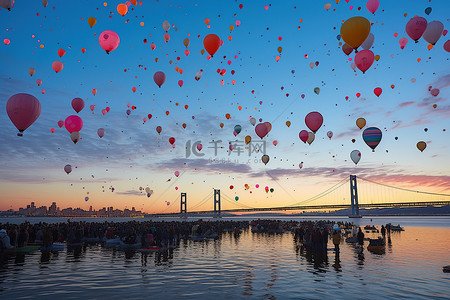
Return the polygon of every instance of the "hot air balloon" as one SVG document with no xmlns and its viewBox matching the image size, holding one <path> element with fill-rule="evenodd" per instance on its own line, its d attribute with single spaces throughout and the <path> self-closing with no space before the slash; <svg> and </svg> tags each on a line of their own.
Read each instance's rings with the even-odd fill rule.
<svg viewBox="0 0 450 300">
<path fill-rule="evenodd" d="M 72 115 L 68 117 L 65 120 L 64 124 L 69 133 L 75 132 L 79 132 L 82 128 L 83 126 L 83 122 L 81 118 L 76 115 Z"/>
<path fill-rule="evenodd" d="M 256 119 L 252 117 L 251 119 L 250 117 L 250 121 L 251 125 L 255 126 L 256 122 Z"/>
<path fill-rule="evenodd" d="M 439 21 L 433 21 L 429 23 L 428 24 L 423 34 L 423 39 L 427 42 L 433 45 L 439 40 L 442 34 L 444 29 L 444 25 Z"/>
<path fill-rule="evenodd" d="M 183 41 L 183 43 L 186 48 L 190 45 L 190 41 L 189 38 L 185 38 Z"/>
<path fill-rule="evenodd" d="M 168 32 L 170 28 L 170 24 L 166 19 L 162 24 L 162 26 L 165 32 Z"/>
<path fill-rule="evenodd" d="M 209 34 L 204 38 L 203 43 L 205 49 L 211 56 L 212 57 L 217 51 L 220 47 L 221 45 L 221 41 L 219 37 L 217 35 L 213 34 Z"/>
<path fill-rule="evenodd" d="M 327 134 L 327 136 L 330 140 L 332 138 L 333 134 L 333 132 L 332 131 L 328 131 Z"/>
<path fill-rule="evenodd" d="M 356 124 L 360 130 L 361 129 L 366 125 L 366 120 L 363 118 L 359 118 L 356 120 Z"/>
<path fill-rule="evenodd" d="M 308 132 L 308 137 L 307 141 L 309 145 L 315 140 L 315 134 L 312 132 Z"/>
<path fill-rule="evenodd" d="M 37 98 L 31 95 L 23 93 L 19 93 L 12 96 L 8 99 L 6 106 L 6 110 L 9 117 L 12 122 L 20 132 L 17 136 L 22 136 L 22 132 L 34 123 L 39 116 L 41 111 L 41 105 Z"/>
<path fill-rule="evenodd" d="M 195 75 L 195 80 L 197 81 L 201 79 L 203 72 L 203 70 L 198 71 Z"/>
<path fill-rule="evenodd" d="M 179 171 L 175 171 L 174 174 L 177 178 L 180 174 Z"/>
<path fill-rule="evenodd" d="M 170 35 L 167 33 L 166 32 L 163 36 L 163 39 L 166 44 L 170 39 Z"/>
<path fill-rule="evenodd" d="M 39 87 L 41 85 L 43 81 L 41 79 L 37 79 L 36 82 L 36 83 Z"/>
<path fill-rule="evenodd" d="M 64 170 L 67 174 L 71 173 L 72 169 L 72 166 L 68 164 L 66 166 L 65 164 Z"/>
<path fill-rule="evenodd" d="M 342 47 L 343 52 L 347 55 L 347 56 L 351 54 L 353 50 L 353 48 L 347 44 L 344 44 Z"/>
<path fill-rule="evenodd" d="M 162 127 L 161 126 L 157 126 L 156 129 L 156 130 L 159 135 L 162 131 Z"/>
<path fill-rule="evenodd" d="M 100 127 L 97 131 L 98 136 L 101 138 L 103 137 L 105 133 L 105 129 L 101 128 Z"/>
<path fill-rule="evenodd" d="M 427 145 L 424 141 L 421 141 L 417 143 L 417 147 L 422 153 L 423 151 L 423 149 L 424 151 Z"/>
<path fill-rule="evenodd" d="M 123 15 L 127 14 L 128 10 L 128 6 L 125 4 L 122 3 L 117 5 L 117 11 L 120 15 L 125 16 Z"/>
<path fill-rule="evenodd" d="M 58 49 L 57 53 L 59 56 L 60 57 L 64 56 L 66 52 L 64 49 Z"/>
<path fill-rule="evenodd" d="M 378 87 L 374 89 L 374 94 L 378 97 L 381 95 L 382 91 L 383 90 L 379 87 Z"/>
<path fill-rule="evenodd" d="M 258 123 L 260 124 L 256 125 L 255 130 L 256 133 L 261 139 L 268 134 L 269 131 L 267 125 L 264 123 Z"/>
<path fill-rule="evenodd" d="M 267 163 L 268 163 L 270 158 L 269 157 L 268 155 L 264 154 L 261 159 L 264 164 L 267 165 Z"/>
<path fill-rule="evenodd" d="M 306 143 L 308 139 L 308 135 L 309 136 L 307 131 L 305 130 L 303 130 L 299 132 L 299 138 L 305 143 Z"/>
<path fill-rule="evenodd" d="M 425 13 L 428 15 L 431 13 L 432 9 L 431 7 L 427 7 L 425 10 Z"/>
<path fill-rule="evenodd" d="M 196 148 L 197 148 L 198 151 L 201 151 L 203 147 L 201 143 L 197 144 Z"/>
<path fill-rule="evenodd" d="M 446 52 L 450 52 L 450 40 L 448 40 L 445 42 L 443 47 Z"/>
<path fill-rule="evenodd" d="M 239 199 L 239 197 L 237 196 L 235 196 L 235 201 L 238 201 Z"/>
<path fill-rule="evenodd" d="M 62 62 L 58 61 L 54 61 L 52 64 L 52 66 L 53 70 L 57 73 L 61 71 L 62 70 L 64 66 Z"/>
<path fill-rule="evenodd" d="M 346 43 L 350 46 L 356 50 L 366 39 L 369 35 L 371 26 L 369 21 L 366 18 L 357 16 L 358 17 L 353 17 L 345 21 L 341 27 L 340 34 L 345 43 Z"/>
<path fill-rule="evenodd" d="M 92 17 L 89 17 L 88 19 L 88 23 L 91 28 L 95 25 L 97 21 L 96 18 Z"/>
<path fill-rule="evenodd" d="M 351 161 L 352 160 L 355 164 L 356 165 L 357 165 L 361 158 L 361 154 L 359 150 L 353 150 L 350 154 Z"/>
<path fill-rule="evenodd" d="M 83 100 L 84 99 L 78 98 L 74 98 L 71 103 L 73 109 L 78 113 L 84 108 L 85 104 Z"/>
<path fill-rule="evenodd" d="M 315 92 L 318 96 L 320 93 L 320 88 L 319 87 L 315 87 L 314 90 L 314 94 Z"/>
<path fill-rule="evenodd" d="M 408 39 L 406 38 L 401 38 L 399 41 L 399 42 L 401 49 L 404 49 L 408 41 Z"/>
<path fill-rule="evenodd" d="M 238 135 L 241 131 L 241 126 L 240 125 L 236 125 L 234 128 L 234 133 L 235 131 Z"/>
<path fill-rule="evenodd" d="M 58 124 L 59 128 L 62 128 L 63 124 L 64 126 L 64 121 L 60 120 L 59 119 Z"/>
<path fill-rule="evenodd" d="M 71 140 L 74 142 L 75 145 L 79 140 L 80 138 L 80 133 L 78 131 L 74 131 L 70 133 Z"/>
<path fill-rule="evenodd" d="M 327 3 L 324 5 L 324 9 L 328 11 L 329 9 L 330 7 L 331 9 L 331 3 Z"/>
<path fill-rule="evenodd" d="M 15 0 L 1 0 L 0 2 L 0 6 L 8 10 L 9 12 L 14 4 Z"/>
<path fill-rule="evenodd" d="M 286 126 L 289 127 L 290 127 L 291 123 L 290 121 L 286 121 Z"/>
<path fill-rule="evenodd" d="M 303 166 L 303 162 L 302 162 L 299 164 L 299 168 L 302 169 Z"/>
<path fill-rule="evenodd" d="M 414 16 L 406 25 L 406 32 L 411 39 L 415 40 L 416 44 L 418 41 L 425 31 L 427 27 L 427 20 L 424 18 L 418 16 Z"/>
<path fill-rule="evenodd" d="M 318 112 L 310 112 L 305 118 L 305 122 L 308 128 L 314 133 L 320 128 L 323 122 L 323 118 L 321 114 Z"/>
<path fill-rule="evenodd" d="M 436 97 L 437 96 L 439 95 L 440 91 L 439 89 L 435 88 L 431 90 L 430 93 L 431 95 Z"/>
<path fill-rule="evenodd" d="M 362 136 L 365 143 L 371 148 L 372 148 L 373 152 L 380 142 L 382 138 L 382 133 L 380 129 L 375 127 L 369 127 L 364 130 Z"/>
<path fill-rule="evenodd" d="M 34 68 L 29 68 L 28 73 L 31 75 L 29 76 L 33 76 L 35 73 L 36 72 Z"/>
<path fill-rule="evenodd" d="M 368 70 L 373 63 L 374 61 L 374 53 L 370 50 L 362 50 L 355 55 L 355 63 L 359 70 L 360 69 L 363 73 L 363 74 Z"/>
<path fill-rule="evenodd" d="M 163 72 L 159 71 L 155 73 L 153 77 L 155 83 L 160 87 L 163 85 L 166 79 L 166 75 Z"/>
<path fill-rule="evenodd" d="M 380 0 L 368 0 L 366 4 L 366 7 L 368 11 L 374 14 L 378 8 L 380 4 L 379 1 Z"/>
<path fill-rule="evenodd" d="M 169 139 L 169 143 L 173 145 L 175 143 L 175 139 L 176 138 L 172 137 L 170 138 Z"/>
<path fill-rule="evenodd" d="M 363 49 L 367 50 L 371 48 L 374 42 L 374 35 L 371 33 L 370 32 L 368 36 L 361 46 Z"/>
<path fill-rule="evenodd" d="M 99 36 L 99 43 L 101 47 L 105 50 L 107 54 L 114 50 L 118 47 L 120 43 L 120 39 L 117 33 L 107 30 L 108 31 L 103 31 Z"/>
</svg>

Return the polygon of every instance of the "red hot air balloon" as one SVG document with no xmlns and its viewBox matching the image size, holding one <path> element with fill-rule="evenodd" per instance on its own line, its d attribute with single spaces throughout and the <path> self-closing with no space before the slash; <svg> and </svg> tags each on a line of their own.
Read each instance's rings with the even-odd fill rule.
<svg viewBox="0 0 450 300">
<path fill-rule="evenodd" d="M 107 54 L 114 50 L 118 47 L 120 43 L 120 39 L 117 33 L 116 33 L 112 31 L 103 31 L 99 36 L 99 43 L 101 47 L 105 50 Z"/>
<path fill-rule="evenodd" d="M 72 115 L 68 117 L 65 120 L 64 124 L 69 133 L 75 132 L 79 132 L 82 128 L 83 126 L 83 122 L 81 118 L 76 115 Z"/>
<path fill-rule="evenodd" d="M 59 128 L 62 128 L 63 124 L 64 126 L 64 121 L 63 120 L 59 120 L 58 123 Z"/>
<path fill-rule="evenodd" d="M 160 87 L 163 85 L 166 79 L 166 75 L 163 72 L 159 71 L 155 73 L 153 77 L 155 83 Z"/>
<path fill-rule="evenodd" d="M 318 112 L 310 112 L 305 118 L 305 122 L 308 128 L 314 133 L 320 128 L 323 122 L 323 116 Z"/>
<path fill-rule="evenodd" d="M 169 143 L 173 145 L 175 143 L 175 139 L 176 138 L 172 137 L 170 138 L 169 139 Z"/>
<path fill-rule="evenodd" d="M 307 142 L 309 135 L 307 131 L 305 130 L 303 130 L 299 132 L 299 138 L 305 143 Z"/>
<path fill-rule="evenodd" d="M 57 73 L 61 71 L 62 70 L 64 66 L 62 62 L 58 61 L 54 61 L 52 64 L 52 66 L 53 70 Z"/>
<path fill-rule="evenodd" d="M 161 126 L 157 126 L 156 129 L 156 130 L 159 135 L 162 131 L 162 127 Z"/>
<path fill-rule="evenodd" d="M 378 87 L 374 89 L 374 94 L 378 97 L 381 95 L 382 91 L 383 90 L 379 87 Z"/>
<path fill-rule="evenodd" d="M 422 36 L 426 29 L 428 24 L 426 19 L 418 16 L 414 16 L 406 25 L 406 32 L 411 39 L 415 40 L 416 44 L 418 41 Z"/>
<path fill-rule="evenodd" d="M 8 99 L 6 106 L 6 110 L 8 115 L 12 122 L 20 132 L 17 136 L 22 136 L 22 132 L 35 122 L 39 116 L 41 111 L 41 105 L 37 98 L 31 95 L 24 93 L 20 93 L 12 96 Z"/>
<path fill-rule="evenodd" d="M 207 52 L 212 56 L 215 54 L 220 47 L 221 45 L 221 41 L 219 37 L 217 35 L 213 34 L 209 34 L 204 38 L 203 43 L 204 47 Z"/>
<path fill-rule="evenodd" d="M 347 55 L 347 56 L 351 54 L 353 50 L 353 48 L 347 44 L 344 44 L 342 47 L 343 52 Z"/>
<path fill-rule="evenodd" d="M 370 68 L 373 63 L 375 58 L 374 53 L 370 50 L 363 50 L 358 52 L 355 56 L 355 63 L 358 69 L 362 71 L 364 73 Z"/>
<path fill-rule="evenodd" d="M 58 49 L 57 54 L 58 52 L 59 57 L 61 57 L 65 55 L 66 51 L 63 49 Z"/>
<path fill-rule="evenodd" d="M 71 103 L 74 110 L 78 113 L 84 108 L 85 104 L 83 99 L 79 98 L 74 98 Z"/>
<path fill-rule="evenodd" d="M 258 123 L 260 124 L 256 125 L 255 130 L 256 133 L 261 139 L 268 134 L 269 130 L 268 131 L 268 126 L 264 123 Z"/>
<path fill-rule="evenodd" d="M 97 131 L 98 136 L 101 138 L 103 137 L 105 133 L 105 129 L 101 128 L 100 127 Z"/>
</svg>

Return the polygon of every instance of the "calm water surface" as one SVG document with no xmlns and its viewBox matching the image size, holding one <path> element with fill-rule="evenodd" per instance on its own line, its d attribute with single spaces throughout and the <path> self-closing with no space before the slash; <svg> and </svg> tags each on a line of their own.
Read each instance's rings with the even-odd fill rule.
<svg viewBox="0 0 450 300">
<path fill-rule="evenodd" d="M 88 299 L 141 299 L 145 298 L 158 299 L 363 299 L 396 299 L 400 298 L 421 299 L 450 299 L 450 274 L 442 272 L 442 266 L 450 264 L 450 229 L 447 217 L 440 221 L 435 221 L 435 226 L 405 226 L 405 232 L 394 232 L 384 254 L 374 254 L 367 251 L 367 241 L 363 253 L 359 254 L 353 245 L 342 241 L 340 257 L 336 257 L 334 251 L 328 251 L 326 257 L 317 257 L 301 249 L 295 242 L 291 233 L 273 235 L 252 233 L 249 229 L 236 238 L 233 234 L 224 234 L 217 240 L 198 242 L 181 240 L 179 247 L 169 253 L 148 255 L 105 248 L 100 245 L 90 245 L 77 250 L 66 249 L 58 253 L 45 254 L 38 251 L 23 255 L 3 257 L 0 263 L 0 299 L 72 299 L 84 297 Z M 403 224 L 401 220 L 391 222 Z M 331 239 L 327 247 L 332 248 Z"/>
</svg>

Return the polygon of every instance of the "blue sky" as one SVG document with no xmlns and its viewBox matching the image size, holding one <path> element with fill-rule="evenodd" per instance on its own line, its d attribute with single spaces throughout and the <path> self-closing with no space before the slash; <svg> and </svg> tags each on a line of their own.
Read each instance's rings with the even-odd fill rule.
<svg viewBox="0 0 450 300">
<path fill-rule="evenodd" d="M 450 94 L 449 53 L 442 48 L 448 37 L 443 35 L 432 50 L 422 38 L 416 45 L 410 38 L 405 49 L 401 50 L 397 40 L 406 36 L 405 26 L 411 17 L 419 14 L 429 21 L 439 20 L 448 28 L 449 3 L 445 1 L 382 1 L 374 16 L 366 10 L 364 0 L 334 3 L 328 12 L 323 7 L 326 1 L 286 1 L 271 3 L 258 1 L 226 2 L 144 1 L 122 18 L 115 10 L 120 1 L 79 1 L 75 2 L 53 1 L 45 8 L 39 1 L 30 4 L 19 0 L 11 11 L 1 10 L 2 39 L 10 39 L 10 44 L 0 46 L 2 60 L 0 105 L 6 107 L 7 99 L 17 93 L 30 93 L 39 99 L 43 108 L 39 119 L 19 138 L 4 109 L 0 111 L 1 140 L 0 151 L 0 209 L 17 208 L 33 201 L 43 206 L 55 200 L 63 207 L 113 206 L 121 208 L 135 206 L 150 212 L 167 210 L 166 201 L 173 202 L 181 191 L 187 191 L 194 206 L 214 188 L 220 188 L 232 197 L 240 196 L 240 203 L 251 206 L 285 205 L 318 193 L 352 173 L 394 185 L 443 192 L 450 190 L 448 138 L 450 107 L 448 101 Z M 375 41 L 371 50 L 381 58 L 365 73 L 351 70 L 349 58 L 342 51 L 337 38 L 342 22 L 353 16 L 362 16 L 371 21 Z M 259 140 L 249 120 L 250 116 L 272 123 L 273 129 L 265 139 L 270 162 L 266 165 L 258 162 L 262 154 L 228 154 L 228 141 L 243 140 L 246 135 Z M 82 140 L 74 146 L 64 127 L 58 128 L 57 121 L 75 113 L 70 104 L 74 97 L 83 98 L 87 106 L 79 114 L 83 119 Z M 311 145 L 303 144 L 298 137 L 299 130 L 307 129 L 303 118 L 311 111 L 319 111 L 325 120 Z M 369 126 L 379 127 L 383 132 L 383 138 L 375 153 L 364 143 L 354 121 L 363 116 Z M 98 36 L 104 29 L 117 32 L 121 40 L 119 47 L 108 55 L 99 47 Z M 216 34 L 225 42 L 211 60 L 201 53 L 204 36 L 210 33 Z M 186 157 L 185 142 L 202 141 L 204 157 Z M 164 71 L 168 79 L 160 89 L 153 81 L 155 71 Z M 172 24 L 169 43 L 164 44 L 162 24 L 166 19 Z M 357 167 L 348 158 L 353 149 L 361 150 L 362 158 Z M 224 141 L 216 158 L 209 142 L 214 139 Z M 55 59 L 64 62 L 64 68 L 58 75 L 50 67 Z M 150 186 L 155 193 L 148 199 L 138 188 Z M 185 56 L 183 40 L 190 37 L 190 56 Z M 414 146 L 422 140 L 429 144 L 423 154 Z M 430 96 L 429 85 L 441 89 L 438 97 Z M 62 170 L 67 163 L 75 168 L 68 176 Z M 105 137 L 100 139 L 95 132 L 101 127 L 106 129 Z M 138 107 L 127 117 L 127 102 Z M 243 131 L 234 138 L 233 129 L 238 123 Z M 91 29 L 87 22 L 92 15 L 98 23 Z M 376 97 L 373 92 L 375 86 L 383 89 L 382 96 Z M 275 193 L 265 194 L 264 186 L 275 187 Z M 203 68 L 203 77 L 197 82 L 193 76 Z M 141 119 L 152 113 L 153 118 L 144 124 Z M 67 51 L 61 59 L 56 52 L 60 48 Z M 103 116 L 100 110 L 109 106 L 112 110 Z M 275 61 L 280 45 L 283 49 L 279 61 Z M 29 67 L 36 68 L 36 74 L 30 78 Z M 216 69 L 227 69 L 224 77 L 218 74 Z M 233 163 L 210 162 L 229 158 Z M 428 16 L 423 12 L 429 5 L 433 12 Z M 325 136 L 329 129 L 335 136 L 330 140 Z M 167 140 L 176 137 L 175 149 Z M 210 19 L 210 29 L 204 24 L 205 17 Z M 163 129 L 160 136 L 155 129 L 159 124 Z M 311 69 L 308 64 L 317 61 L 319 65 Z M 314 87 L 321 87 L 320 95 L 314 93 Z M 177 169 L 183 175 L 177 178 L 173 174 Z M 38 87 L 35 79 L 43 79 L 43 84 Z M 88 108 L 95 103 L 94 115 Z M 184 86 L 178 87 L 178 80 L 184 80 Z M 92 88 L 99 90 L 95 97 L 91 92 Z M 156 44 L 156 50 L 149 49 L 152 42 Z M 232 115 L 230 121 L 225 118 L 226 112 Z M 176 72 L 175 67 L 183 69 L 183 74 Z M 293 124 L 288 128 L 284 123 L 289 120 Z M 245 182 L 253 188 L 245 191 Z"/>
</svg>

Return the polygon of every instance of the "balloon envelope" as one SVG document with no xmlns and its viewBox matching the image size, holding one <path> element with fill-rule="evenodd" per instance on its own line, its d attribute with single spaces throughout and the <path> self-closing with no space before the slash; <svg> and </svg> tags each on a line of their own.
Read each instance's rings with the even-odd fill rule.
<svg viewBox="0 0 450 300">
<path fill-rule="evenodd" d="M 68 164 L 68 166 L 67 164 L 64 168 L 64 170 L 68 175 L 72 170 L 72 166 Z"/>
<path fill-rule="evenodd" d="M 103 137 L 105 133 L 105 129 L 101 128 L 100 127 L 97 131 L 98 136 L 101 138 Z"/>
<path fill-rule="evenodd" d="M 159 71 L 155 73 L 153 77 L 155 83 L 160 87 L 163 85 L 166 79 L 166 76 L 164 72 Z"/>
<path fill-rule="evenodd" d="M 83 126 L 83 122 L 81 118 L 75 115 L 68 116 L 65 120 L 64 124 L 69 133 L 76 132 L 80 131 L 81 130 Z"/>
<path fill-rule="evenodd" d="M 374 53 L 370 50 L 362 50 L 355 55 L 355 61 L 356 67 L 362 71 L 364 73 L 370 68 L 374 61 Z"/>
<path fill-rule="evenodd" d="M 74 98 L 71 103 L 72 106 L 74 110 L 78 113 L 83 109 L 85 105 L 84 100 L 83 100 L 80 98 Z"/>
<path fill-rule="evenodd" d="M 371 48 L 374 42 L 374 35 L 371 33 L 370 32 L 368 36 L 361 46 L 363 49 L 367 50 Z"/>
<path fill-rule="evenodd" d="M 212 56 L 215 54 L 220 47 L 221 45 L 221 41 L 219 37 L 217 35 L 213 34 L 209 34 L 204 38 L 203 43 L 204 47 L 207 52 Z"/>
<path fill-rule="evenodd" d="M 318 112 L 310 112 L 305 118 L 305 122 L 308 128 L 314 133 L 320 128 L 323 122 L 323 116 Z"/>
<path fill-rule="evenodd" d="M 75 131 L 71 132 L 70 136 L 71 138 L 75 145 L 79 140 L 80 138 L 80 133 L 78 131 Z"/>
<path fill-rule="evenodd" d="M 380 129 L 375 127 L 369 127 L 364 130 L 362 136 L 365 143 L 374 151 L 374 150 L 378 145 L 380 142 L 382 138 L 382 133 Z"/>
<path fill-rule="evenodd" d="M 424 33 L 423 34 L 423 39 L 427 42 L 433 45 L 439 40 L 442 35 L 444 29 L 444 25 L 439 21 L 433 21 L 429 23 L 428 24 Z"/>
<path fill-rule="evenodd" d="M 406 32 L 411 39 L 415 40 L 416 44 L 418 41 L 425 31 L 427 27 L 427 20 L 424 18 L 418 16 L 411 18 L 406 25 Z"/>
<path fill-rule="evenodd" d="M 423 151 L 423 149 L 424 151 L 427 145 L 424 141 L 421 141 L 417 143 L 417 147 L 422 153 Z"/>
<path fill-rule="evenodd" d="M 256 125 L 255 130 L 256 133 L 261 139 L 269 133 L 268 128 L 265 123 L 258 123 L 260 124 Z"/>
<path fill-rule="evenodd" d="M 12 96 L 8 99 L 6 106 L 6 110 L 9 117 L 12 122 L 20 132 L 22 132 L 35 122 L 39 116 L 41 111 L 41 105 L 38 99 L 31 95 L 24 93 L 20 93 Z"/>
<path fill-rule="evenodd" d="M 107 54 L 112 51 L 116 49 L 119 45 L 120 43 L 120 39 L 117 33 L 107 30 L 108 31 L 103 31 L 99 36 L 99 43 L 101 47 L 105 50 Z"/>
<path fill-rule="evenodd" d="M 360 130 L 361 129 L 366 125 L 366 120 L 363 118 L 359 118 L 356 120 L 356 124 Z"/>
<path fill-rule="evenodd" d="M 380 4 L 379 1 L 380 0 L 368 0 L 366 4 L 366 7 L 368 11 L 374 14 L 378 8 Z"/>
<path fill-rule="evenodd" d="M 307 141 L 309 145 L 310 144 L 315 140 L 315 134 L 312 132 L 308 132 L 308 137 Z"/>
<path fill-rule="evenodd" d="M 236 125 L 234 128 L 234 130 L 238 135 L 240 133 L 242 128 L 241 127 L 240 125 Z"/>
<path fill-rule="evenodd" d="M 309 135 L 307 131 L 305 130 L 303 130 L 299 132 L 299 138 L 305 143 L 307 142 Z"/>
<path fill-rule="evenodd" d="M 361 158 L 361 154 L 359 150 L 353 150 L 350 154 L 351 161 L 352 160 L 355 164 L 355 165 L 359 162 Z"/>
<path fill-rule="evenodd" d="M 357 16 L 358 17 L 353 17 L 345 21 L 340 30 L 340 34 L 345 43 L 346 43 L 350 46 L 355 49 L 359 47 L 366 39 L 369 35 L 371 26 L 369 21 L 366 18 Z"/>
<path fill-rule="evenodd" d="M 269 161 L 269 159 L 270 159 L 268 155 L 264 154 L 266 155 L 263 155 L 261 159 L 264 164 L 266 165 Z"/>
</svg>

